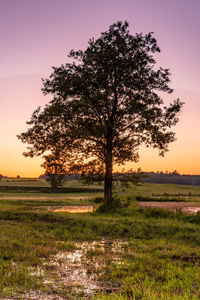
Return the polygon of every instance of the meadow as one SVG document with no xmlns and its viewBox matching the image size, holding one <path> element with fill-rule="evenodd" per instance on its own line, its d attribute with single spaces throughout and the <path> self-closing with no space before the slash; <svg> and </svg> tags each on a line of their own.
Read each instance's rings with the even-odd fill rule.
<svg viewBox="0 0 200 300">
<path fill-rule="evenodd" d="M 200 187 L 172 185 L 146 184 L 131 187 L 125 191 L 117 188 L 116 192 L 124 201 L 129 200 L 131 205 L 106 214 L 96 212 L 71 214 L 66 212 L 55 212 L 54 208 L 72 205 L 91 205 L 98 206 L 97 200 L 103 196 L 103 189 L 102 185 L 86 186 L 76 181 L 68 181 L 60 193 L 52 193 L 47 183 L 43 180 L 8 179 L 4 178 L 0 183 L 0 299 L 150 299 L 200 299 L 200 214 L 193 215 L 185 214 L 180 211 L 173 212 L 165 210 L 150 208 L 141 208 L 135 198 L 141 197 L 143 201 L 151 199 L 165 201 L 171 201 L 200 202 Z"/>
</svg>

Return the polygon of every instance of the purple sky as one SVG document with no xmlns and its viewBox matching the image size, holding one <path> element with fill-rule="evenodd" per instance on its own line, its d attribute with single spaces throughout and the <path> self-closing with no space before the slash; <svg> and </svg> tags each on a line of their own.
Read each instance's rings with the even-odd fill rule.
<svg viewBox="0 0 200 300">
<path fill-rule="evenodd" d="M 178 97 L 186 103 L 181 116 L 181 120 L 175 130 L 177 134 L 177 141 L 170 147 L 170 151 L 165 158 L 159 158 L 156 151 L 142 149 L 140 162 L 136 167 L 140 166 L 145 170 L 170 170 L 177 169 L 181 172 L 188 173 L 200 173 L 200 162 L 199 158 L 200 140 L 199 134 L 200 128 L 199 114 L 200 110 L 200 84 L 199 80 L 200 60 L 200 0 L 120 0 L 82 0 L 77 1 L 59 0 L 0 0 L 0 136 L 1 140 L 0 149 L 0 173 L 16 176 L 18 174 L 26 176 L 36 176 L 43 172 L 40 167 L 41 159 L 26 159 L 21 156 L 26 146 L 16 139 L 16 135 L 27 128 L 25 122 L 29 119 L 32 112 L 39 105 L 44 105 L 49 98 L 41 95 L 41 78 L 49 75 L 51 71 L 51 66 L 58 66 L 68 60 L 67 55 L 70 49 L 85 49 L 89 38 L 93 37 L 97 38 L 101 32 L 107 30 L 109 25 L 118 20 L 127 20 L 130 25 L 130 32 L 146 32 L 153 31 L 161 49 L 161 54 L 157 56 L 158 66 L 170 68 L 171 74 L 172 86 L 175 90 L 174 95 L 170 95 L 170 101 Z"/>
</svg>

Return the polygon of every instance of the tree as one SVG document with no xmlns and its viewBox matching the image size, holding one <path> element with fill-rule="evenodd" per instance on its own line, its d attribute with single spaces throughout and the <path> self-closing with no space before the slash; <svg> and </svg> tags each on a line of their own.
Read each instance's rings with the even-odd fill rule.
<svg viewBox="0 0 200 300">
<path fill-rule="evenodd" d="M 28 131 L 18 136 L 22 141 L 30 144 L 29 151 L 24 155 L 31 156 L 40 155 L 53 147 L 55 140 L 75 156 L 71 161 L 77 164 L 77 158 L 83 164 L 89 160 L 103 165 L 105 177 L 104 182 L 104 201 L 105 207 L 109 208 L 112 197 L 113 166 L 123 164 L 128 161 L 138 162 L 138 149 L 141 144 L 159 149 L 159 154 L 163 155 L 168 149 L 168 145 L 175 140 L 175 134 L 169 129 L 179 121 L 177 116 L 183 104 L 178 98 L 166 108 L 159 92 L 173 93 L 169 86 L 170 80 L 170 73 L 168 69 L 156 68 L 156 62 L 153 55 L 160 51 L 153 33 L 131 35 L 128 29 L 128 22 L 116 22 L 97 39 L 90 39 L 86 51 L 77 51 L 71 50 L 69 57 L 74 61 L 58 67 L 54 67 L 49 79 L 43 80 L 43 94 L 51 94 L 53 98 L 43 111 L 39 109 L 34 112 L 29 123 L 32 127 Z"/>
<path fill-rule="evenodd" d="M 65 180 L 66 174 L 66 167 L 65 160 L 64 162 L 61 156 L 60 158 L 60 153 L 56 151 L 44 156 L 45 161 L 44 162 L 41 166 L 44 168 L 45 168 L 45 175 L 47 175 L 47 179 L 46 177 L 47 182 L 49 182 L 51 186 L 53 191 L 57 191 L 59 187 L 61 187 L 63 184 Z"/>
</svg>

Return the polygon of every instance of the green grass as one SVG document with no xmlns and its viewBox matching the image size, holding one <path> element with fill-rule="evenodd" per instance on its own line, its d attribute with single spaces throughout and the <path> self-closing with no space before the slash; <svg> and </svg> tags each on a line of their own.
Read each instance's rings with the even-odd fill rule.
<svg viewBox="0 0 200 300">
<path fill-rule="evenodd" d="M 173 184 L 156 184 L 146 183 L 148 184 L 139 183 L 138 185 L 134 186 L 135 185 L 130 186 L 130 188 L 126 190 L 125 194 L 130 196 L 134 196 L 136 197 L 141 201 L 139 198 L 142 198 L 142 201 L 158 201 L 162 202 L 167 201 L 188 202 L 200 202 L 200 186 L 177 185 Z"/>
<path fill-rule="evenodd" d="M 169 196 L 173 197 L 175 196 L 179 197 L 186 196 L 192 197 L 195 196 L 200 198 L 200 186 L 177 185 L 173 184 L 154 184 L 148 183 L 150 184 L 140 184 L 131 188 L 134 190 L 134 194 L 138 195 L 151 197 L 152 196 Z"/>
<path fill-rule="evenodd" d="M 0 181 L 0 187 L 6 186 L 9 187 L 25 187 L 40 188 L 45 187 L 50 188 L 50 184 L 44 179 L 34 179 L 19 178 L 21 179 L 13 178 L 2 178 Z M 85 185 L 81 182 L 77 180 L 68 180 L 70 181 L 65 181 L 65 182 L 63 187 L 66 188 L 76 189 L 83 188 L 87 188 L 90 190 L 101 189 L 102 191 L 103 187 L 103 186 L 98 184 L 90 185 L 92 186 Z"/>
<path fill-rule="evenodd" d="M 86 252 L 87 263 L 86 267 L 88 274 L 96 274 L 100 282 L 104 282 L 107 288 L 100 293 L 91 295 L 90 299 L 196 299 L 200 299 L 200 214 L 193 216 L 188 216 L 181 213 L 176 214 L 166 211 L 151 209 L 144 210 L 137 207 L 136 203 L 133 201 L 130 207 L 112 214 L 89 213 L 85 214 L 54 213 L 43 209 L 42 206 L 50 206 L 91 203 L 92 199 L 77 199 L 65 194 L 61 198 L 59 194 L 51 195 L 45 200 L 40 199 L 34 194 L 35 200 L 20 199 L 12 200 L 0 199 L 0 298 L 12 297 L 19 298 L 25 291 L 38 290 L 50 293 L 56 293 L 66 299 L 85 299 L 71 288 L 61 286 L 53 291 L 52 286 L 44 284 L 43 278 L 51 273 L 55 276 L 54 272 L 45 267 L 44 274 L 37 275 L 31 274 L 31 268 L 43 267 L 44 261 L 50 261 L 52 256 L 61 251 L 73 253 L 83 241 L 97 241 L 95 248 L 87 247 Z M 185 187 L 170 185 L 156 185 L 146 184 L 137 186 L 132 190 L 127 191 L 127 195 L 140 195 L 152 197 L 152 193 L 157 194 L 200 194 L 200 187 Z M 116 253 L 114 243 L 119 240 L 119 248 Z M 102 248 L 101 243 L 102 239 L 108 241 Z M 95 268 L 95 264 L 99 264 L 99 269 Z M 88 193 L 95 197 L 96 193 Z"/>
<path fill-rule="evenodd" d="M 99 185 L 87 186 L 80 182 L 76 180 L 66 181 L 62 189 L 57 193 L 52 193 L 50 186 L 45 179 L 13 179 L 3 178 L 0 182 L 0 196 L 33 196 L 37 197 L 40 196 L 54 198 L 59 198 L 63 197 L 68 198 L 74 196 L 79 197 L 83 196 L 98 197 L 103 197 L 103 186 Z M 141 183 L 136 186 L 132 185 L 126 192 L 126 194 L 131 195 L 146 197 L 174 199 L 175 198 L 179 199 L 181 198 L 187 201 L 200 201 L 200 186 L 189 186 L 170 184 L 143 184 Z M 120 191 L 115 190 L 114 192 L 121 195 Z"/>
<path fill-rule="evenodd" d="M 29 274 L 27 267 L 41 265 L 41 259 L 46 258 L 60 250 L 73 251 L 76 247 L 74 243 L 78 241 L 107 239 L 112 240 L 118 239 L 128 242 L 128 246 L 121 250 L 120 257 L 121 264 L 114 262 L 115 252 L 109 251 L 109 255 L 102 255 L 102 249 L 88 250 L 87 255 L 88 260 L 93 259 L 100 260 L 106 266 L 99 278 L 118 287 L 118 293 L 134 299 L 152 299 L 153 295 L 159 299 L 171 299 L 172 295 L 194 297 L 200 297 L 198 283 L 200 279 L 199 265 L 200 253 L 200 217 L 177 216 L 172 213 L 150 210 L 148 213 L 140 209 L 132 208 L 131 211 L 109 215 L 94 214 L 76 215 L 18 211 L 9 212 L 1 211 L 0 216 L 0 237 L 1 241 L 0 252 L 0 289 L 3 296 L 13 287 L 15 292 L 31 288 L 42 288 L 39 278 L 32 278 Z"/>
</svg>

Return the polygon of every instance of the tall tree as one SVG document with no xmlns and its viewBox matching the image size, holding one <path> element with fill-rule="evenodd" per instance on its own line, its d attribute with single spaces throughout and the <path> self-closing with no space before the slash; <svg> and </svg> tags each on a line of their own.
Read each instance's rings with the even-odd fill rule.
<svg viewBox="0 0 200 300">
<path fill-rule="evenodd" d="M 161 68 L 156 69 L 156 62 L 153 55 L 160 51 L 153 33 L 132 35 L 129 31 L 127 21 L 114 23 L 107 31 L 102 33 L 99 39 L 90 39 L 88 47 L 85 51 L 71 51 L 69 57 L 73 59 L 73 63 L 68 63 L 59 67 L 54 67 L 49 79 L 43 80 L 43 94 L 52 94 L 53 100 L 42 110 L 37 110 L 29 123 L 32 127 L 26 132 L 18 136 L 21 140 L 32 145 L 26 155 L 31 156 L 40 155 L 47 150 L 57 141 L 65 146 L 83 162 L 88 159 L 96 161 L 102 165 L 105 173 L 104 196 L 105 206 L 109 207 L 112 197 L 112 180 L 113 164 L 121 165 L 128 161 L 136 162 L 139 158 L 138 149 L 141 144 L 159 149 L 159 154 L 163 155 L 168 149 L 168 145 L 175 140 L 175 134 L 169 129 L 178 122 L 177 116 L 183 103 L 178 99 L 166 107 L 159 92 L 173 93 L 169 85 L 169 70 Z"/>
</svg>

